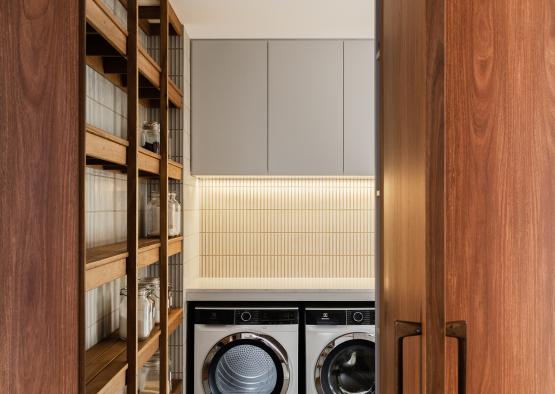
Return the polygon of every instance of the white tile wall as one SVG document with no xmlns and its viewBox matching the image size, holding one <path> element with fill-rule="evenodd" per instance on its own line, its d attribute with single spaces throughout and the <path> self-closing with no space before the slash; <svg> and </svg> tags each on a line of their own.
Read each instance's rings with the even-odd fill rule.
<svg viewBox="0 0 555 394">
<path fill-rule="evenodd" d="M 120 0 L 102 0 L 103 2 L 113 13 L 126 28 L 127 25 L 127 11 L 125 7 L 121 4 Z"/>
<path fill-rule="evenodd" d="M 86 70 L 86 122 L 92 125 L 121 138 L 127 139 L 127 94 L 121 89 L 113 84 L 105 77 L 87 65 Z"/>
<path fill-rule="evenodd" d="M 374 277 L 375 235 L 374 221 L 375 213 L 375 187 L 373 179 L 317 178 L 203 178 L 199 180 L 200 192 L 200 277 Z"/>
<path fill-rule="evenodd" d="M 126 241 L 127 214 L 127 179 L 125 175 L 115 172 L 111 172 L 93 168 L 87 168 L 85 181 L 86 199 L 86 247 L 90 248 L 107 244 Z M 87 292 L 85 299 L 86 321 L 86 344 L 87 350 L 119 327 L 119 294 L 121 286 L 121 281 L 117 280 Z"/>
</svg>

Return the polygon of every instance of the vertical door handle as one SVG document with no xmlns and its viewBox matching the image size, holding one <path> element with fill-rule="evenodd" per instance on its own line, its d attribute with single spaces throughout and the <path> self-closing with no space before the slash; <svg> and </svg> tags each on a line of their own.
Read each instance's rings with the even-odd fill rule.
<svg viewBox="0 0 555 394">
<path fill-rule="evenodd" d="M 466 394 L 466 355 L 467 349 L 466 321 L 454 321 L 446 323 L 446 336 L 449 337 L 456 338 L 458 346 L 458 394 Z"/>
<path fill-rule="evenodd" d="M 396 394 L 403 394 L 403 346 L 404 338 L 421 335 L 422 331 L 422 327 L 421 323 L 404 321 L 395 321 L 395 364 L 396 386 Z"/>
</svg>

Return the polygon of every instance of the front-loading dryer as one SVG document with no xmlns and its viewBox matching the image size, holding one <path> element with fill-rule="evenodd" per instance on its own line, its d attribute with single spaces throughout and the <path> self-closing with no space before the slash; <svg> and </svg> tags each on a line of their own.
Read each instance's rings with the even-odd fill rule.
<svg viewBox="0 0 555 394">
<path fill-rule="evenodd" d="M 375 394 L 376 390 L 375 375 L 375 308 L 306 308 L 306 372 L 307 394 Z"/>
<path fill-rule="evenodd" d="M 247 393 L 266 394 L 298 394 L 298 379 L 297 374 L 298 362 L 299 322 L 299 308 L 236 308 L 196 307 L 194 316 L 194 394 L 230 394 Z"/>
</svg>

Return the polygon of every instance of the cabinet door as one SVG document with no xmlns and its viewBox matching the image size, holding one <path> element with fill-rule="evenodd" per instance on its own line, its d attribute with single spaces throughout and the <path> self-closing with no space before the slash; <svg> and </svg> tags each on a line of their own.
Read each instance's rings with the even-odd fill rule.
<svg viewBox="0 0 555 394">
<path fill-rule="evenodd" d="M 335 175 L 343 173 L 343 50 L 341 41 L 317 40 L 277 40 L 269 42 L 269 165 L 269 174 L 280 175 Z"/>
<path fill-rule="evenodd" d="M 192 173 L 196 175 L 254 175 L 267 173 L 267 42 L 259 40 L 198 40 L 192 43 Z"/>
<path fill-rule="evenodd" d="M 354 40 L 344 42 L 344 174 L 349 175 L 375 175 L 375 89 L 374 72 L 375 68 L 374 40 Z"/>
</svg>

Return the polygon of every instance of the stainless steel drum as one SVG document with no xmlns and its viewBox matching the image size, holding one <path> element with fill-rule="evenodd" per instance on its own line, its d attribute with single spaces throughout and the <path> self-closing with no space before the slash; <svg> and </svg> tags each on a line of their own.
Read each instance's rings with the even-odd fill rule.
<svg viewBox="0 0 555 394">
<path fill-rule="evenodd" d="M 242 332 L 224 338 L 215 345 L 206 357 L 203 368 L 203 385 L 206 393 L 221 394 L 246 394 L 250 393 L 263 394 L 277 394 L 286 393 L 289 380 L 289 370 L 287 356 L 284 349 L 270 337 L 254 333 Z"/>
</svg>

